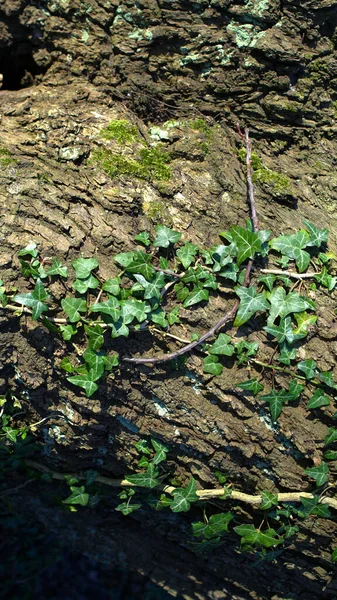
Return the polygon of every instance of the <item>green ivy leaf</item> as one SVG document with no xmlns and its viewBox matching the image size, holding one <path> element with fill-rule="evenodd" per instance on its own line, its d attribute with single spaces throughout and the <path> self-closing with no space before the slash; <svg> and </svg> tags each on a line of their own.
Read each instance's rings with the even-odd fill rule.
<svg viewBox="0 0 337 600">
<path fill-rule="evenodd" d="M 195 286 L 192 291 L 192 292 L 188 294 L 188 295 L 183 303 L 184 308 L 187 308 L 202 301 L 208 301 L 209 297 L 209 292 L 208 290 L 203 288 L 202 284 L 199 286 Z"/>
<path fill-rule="evenodd" d="M 286 340 L 290 344 L 291 344 L 305 336 L 306 334 L 299 335 L 295 335 L 294 331 L 291 324 L 291 318 L 292 317 L 288 316 L 281 320 L 278 326 L 274 324 L 262 328 L 278 340 L 279 344 L 283 343 Z"/>
<path fill-rule="evenodd" d="M 110 296 L 107 301 L 93 304 L 90 309 L 91 312 L 97 312 L 109 315 L 114 322 L 118 321 L 121 315 L 121 310 L 119 301 L 114 296 Z"/>
<path fill-rule="evenodd" d="M 19 430 L 8 426 L 2 427 L 2 429 L 5 432 L 6 436 L 7 439 L 12 442 L 15 443 L 17 442 L 17 435 L 19 434 Z"/>
<path fill-rule="evenodd" d="M 147 468 L 149 465 L 150 464 L 148 459 L 144 456 L 142 456 L 142 458 L 137 462 L 137 466 L 140 468 Z"/>
<path fill-rule="evenodd" d="M 262 501 L 259 507 L 260 510 L 268 510 L 274 506 L 278 505 L 278 496 L 267 491 L 262 491 Z"/>
<path fill-rule="evenodd" d="M 133 263 L 134 257 L 136 253 L 132 251 L 129 252 L 121 253 L 114 256 L 114 260 L 125 269 L 131 265 Z"/>
<path fill-rule="evenodd" d="M 174 497 L 170 506 L 171 510 L 176 513 L 179 512 L 188 512 L 190 509 L 190 503 L 185 497 L 185 496 L 178 492 L 174 493 Z"/>
<path fill-rule="evenodd" d="M 290 348 L 285 341 L 281 345 L 280 343 L 280 348 L 281 352 L 277 360 L 283 364 L 288 365 L 290 365 L 291 361 L 296 359 L 296 348 Z"/>
<path fill-rule="evenodd" d="M 102 328 L 98 323 L 94 327 L 85 325 L 84 326 L 85 331 L 88 336 L 89 340 L 89 347 L 93 350 L 99 350 L 104 343 L 104 338 Z"/>
<path fill-rule="evenodd" d="M 285 401 L 284 394 L 285 390 L 277 391 L 273 388 L 270 393 L 262 396 L 261 395 L 260 399 L 268 403 L 269 403 L 270 411 L 273 422 L 276 422 L 282 411 L 282 408 Z"/>
<path fill-rule="evenodd" d="M 86 301 L 78 298 L 68 297 L 61 300 L 61 305 L 63 310 L 68 317 L 71 323 L 78 322 L 81 318 L 80 313 L 86 313 L 87 309 Z"/>
<path fill-rule="evenodd" d="M 52 264 L 50 268 L 46 269 L 46 274 L 50 276 L 54 276 L 58 275 L 64 278 L 68 277 L 67 276 L 67 267 L 62 266 L 62 263 L 55 257 L 54 256 Z"/>
<path fill-rule="evenodd" d="M 209 540 L 215 538 L 223 533 L 228 532 L 228 526 L 233 517 L 231 511 L 226 513 L 220 513 L 215 515 L 211 515 L 207 523 L 197 522 L 199 523 L 192 523 L 193 535 L 197 537 L 203 536 L 205 539 Z"/>
<path fill-rule="evenodd" d="M 293 331 L 295 339 L 300 339 L 307 336 L 308 331 L 308 327 L 314 325 L 317 320 L 317 315 L 310 315 L 306 312 L 300 312 L 294 314 L 294 316 L 298 326 Z"/>
<path fill-rule="evenodd" d="M 337 279 L 337 277 L 334 277 L 329 274 L 327 269 L 324 265 L 321 272 L 315 275 L 315 280 L 321 285 L 331 291 L 336 287 Z"/>
<path fill-rule="evenodd" d="M 328 460 L 331 460 L 336 461 L 337 459 L 337 451 L 331 450 L 326 450 L 328 451 L 324 452 L 323 457 Z"/>
<path fill-rule="evenodd" d="M 60 325 L 60 331 L 61 329 L 63 339 L 66 341 L 70 340 L 76 333 L 77 335 L 77 329 L 73 327 L 73 326 L 69 324 L 70 325 Z"/>
<path fill-rule="evenodd" d="M 207 271 L 203 271 L 203 272 L 205 275 L 203 279 L 203 287 L 208 288 L 215 290 L 219 289 L 218 288 L 218 284 L 214 275 L 211 273 Z"/>
<path fill-rule="evenodd" d="M 315 496 L 311 498 L 309 498 L 301 497 L 301 501 L 302 507 L 293 511 L 296 514 L 301 518 L 306 518 L 308 515 L 313 514 L 318 503 L 318 498 L 319 497 Z"/>
<path fill-rule="evenodd" d="M 61 361 L 60 364 L 60 368 L 61 368 L 67 372 L 72 373 L 76 370 L 75 368 L 68 357 L 64 357 Z"/>
<path fill-rule="evenodd" d="M 170 229 L 164 225 L 157 225 L 156 230 L 156 236 L 153 245 L 157 247 L 168 248 L 170 243 L 174 244 L 180 240 L 182 234 L 176 231 Z"/>
<path fill-rule="evenodd" d="M 161 307 L 150 313 L 149 316 L 152 322 L 158 324 L 163 328 L 167 328 L 169 324 L 167 319 L 166 318 L 166 314 L 165 312 Z"/>
<path fill-rule="evenodd" d="M 313 478 L 316 482 L 316 486 L 319 487 L 323 485 L 329 481 L 329 468 L 327 464 L 323 462 L 322 462 L 320 466 L 316 466 L 311 468 L 306 469 L 305 472 L 309 477 Z"/>
<path fill-rule="evenodd" d="M 272 274 L 264 274 L 266 275 L 262 275 L 258 278 L 258 282 L 261 283 L 265 284 L 269 291 L 271 292 L 273 288 L 274 283 L 276 280 L 276 276 Z"/>
<path fill-rule="evenodd" d="M 169 324 L 172 325 L 176 323 L 180 323 L 179 312 L 179 306 L 177 306 L 173 309 L 168 313 L 167 313 L 166 317 Z"/>
<path fill-rule="evenodd" d="M 324 243 L 325 245 L 328 241 L 328 228 L 321 229 L 317 228 L 314 224 L 306 220 L 303 221 L 308 232 L 310 237 L 310 241 L 306 245 L 312 247 L 312 246 L 319 247 Z"/>
<path fill-rule="evenodd" d="M 159 268 L 165 270 L 170 270 L 170 264 L 168 260 L 165 257 L 161 256 L 159 260 Z"/>
<path fill-rule="evenodd" d="M 91 397 L 97 390 L 98 386 L 95 382 L 97 378 L 95 373 L 93 371 L 89 371 L 89 373 L 81 375 L 79 374 L 72 377 L 67 377 L 67 381 L 75 385 L 84 389 L 86 393 L 87 397 Z"/>
<path fill-rule="evenodd" d="M 146 471 L 146 472 L 133 475 L 126 475 L 125 478 L 128 481 L 138 487 L 143 487 L 151 489 L 155 488 L 160 484 L 158 479 L 159 473 L 158 469 L 156 469 L 154 464 L 150 463 Z"/>
<path fill-rule="evenodd" d="M 215 472 L 214 470 L 214 475 L 220 484 L 224 484 L 227 481 L 228 477 L 223 473 L 217 470 Z"/>
<path fill-rule="evenodd" d="M 142 232 L 138 234 L 134 237 L 134 241 L 138 242 L 142 244 L 147 247 L 148 246 L 151 244 L 149 233 L 145 231 Z"/>
<path fill-rule="evenodd" d="M 121 306 L 123 323 L 126 325 L 132 322 L 135 317 L 139 323 L 140 323 L 146 320 L 147 316 L 147 312 L 150 310 L 150 306 L 144 302 L 131 297 L 130 299 L 121 302 Z"/>
<path fill-rule="evenodd" d="M 329 371 L 325 372 L 321 372 L 317 374 L 319 378 L 324 384 L 333 389 L 337 389 L 337 387 L 334 381 L 334 377 L 333 379 L 334 374 L 333 371 Z"/>
<path fill-rule="evenodd" d="M 246 340 L 241 340 L 241 341 L 235 344 L 236 351 L 238 355 L 239 356 L 240 356 L 244 353 L 245 353 L 247 357 L 254 356 L 255 356 L 257 352 L 259 347 L 258 342 L 249 342 Z"/>
<path fill-rule="evenodd" d="M 239 326 L 243 324 L 249 320 L 257 311 L 266 311 L 269 307 L 269 303 L 267 299 L 263 293 L 258 293 L 254 285 L 248 288 L 241 286 L 236 286 L 234 289 L 236 293 L 240 299 L 240 303 L 234 323 L 234 326 Z"/>
<path fill-rule="evenodd" d="M 177 250 L 176 254 L 185 269 L 189 267 L 193 262 L 198 251 L 198 247 L 194 244 L 188 242 L 181 248 Z"/>
<path fill-rule="evenodd" d="M 204 373 L 209 373 L 212 375 L 217 376 L 221 374 L 223 369 L 222 365 L 219 362 L 219 360 L 217 356 L 209 355 L 211 356 L 206 356 L 204 360 L 203 367 Z"/>
<path fill-rule="evenodd" d="M 34 258 L 38 257 L 39 251 L 37 250 L 37 246 L 34 242 L 30 242 L 27 246 L 19 251 L 17 255 L 18 257 L 25 256 L 30 256 Z"/>
<path fill-rule="evenodd" d="M 313 309 L 314 307 L 311 302 L 308 301 L 301 296 L 296 292 L 291 292 L 287 294 L 283 287 L 276 287 L 270 294 L 268 298 L 271 306 L 267 322 L 268 327 L 270 327 L 278 316 L 282 318 L 286 317 L 288 314 L 302 312 L 308 309 Z"/>
<path fill-rule="evenodd" d="M 71 504 L 73 505 L 78 504 L 82 506 L 87 506 L 89 499 L 89 494 L 85 492 L 85 488 L 86 487 L 83 486 L 79 487 L 70 487 L 70 489 L 72 493 L 67 499 L 62 502 L 66 504 Z"/>
<path fill-rule="evenodd" d="M 191 478 L 190 482 L 186 488 L 179 488 L 173 491 L 173 500 L 170 507 L 173 512 L 187 512 L 190 508 L 191 503 L 200 500 L 196 494 L 196 483 L 195 479 Z"/>
<path fill-rule="evenodd" d="M 289 235 L 283 235 L 270 241 L 271 248 L 278 251 L 285 256 L 295 260 L 295 261 L 300 273 L 306 270 L 310 261 L 310 254 L 302 249 L 309 245 L 310 237 L 307 231 L 302 229 L 295 234 Z"/>
<path fill-rule="evenodd" d="M 48 306 L 44 302 L 50 298 L 45 289 L 40 279 L 37 279 L 35 287 L 33 292 L 25 294 L 19 294 L 13 297 L 13 301 L 24 306 L 30 307 L 32 310 L 32 319 L 37 320 L 41 316 L 42 312 L 48 311 Z"/>
<path fill-rule="evenodd" d="M 237 282 L 239 267 L 235 264 L 230 264 L 226 269 L 216 274 L 220 277 L 231 280 L 232 281 Z"/>
<path fill-rule="evenodd" d="M 97 289 L 99 286 L 99 282 L 94 276 L 90 274 L 87 278 L 83 279 L 77 279 L 73 282 L 72 286 L 77 292 L 81 294 L 85 294 L 86 293 L 88 289 Z"/>
<path fill-rule="evenodd" d="M 285 539 L 288 539 L 293 536 L 299 531 L 299 527 L 297 526 L 287 525 L 284 527 L 284 531 Z"/>
<path fill-rule="evenodd" d="M 316 409 L 323 406 L 327 406 L 331 403 L 329 398 L 324 392 L 321 388 L 318 388 L 313 395 L 309 401 L 307 405 L 307 409 L 311 410 Z"/>
<path fill-rule="evenodd" d="M 144 276 L 139 274 L 135 274 L 135 278 L 142 287 L 144 291 L 144 299 L 148 299 L 155 298 L 159 300 L 161 299 L 161 293 L 165 284 L 165 278 L 163 273 L 159 272 L 155 276 L 151 281 L 147 281 Z"/>
<path fill-rule="evenodd" d="M 236 245 L 238 249 L 237 256 L 237 264 L 239 265 L 247 259 L 249 258 L 253 259 L 256 252 L 261 252 L 261 242 L 258 233 L 252 232 L 239 226 L 235 226 L 231 228 L 230 233 L 233 241 Z"/>
<path fill-rule="evenodd" d="M 124 502 L 118 505 L 115 510 L 121 512 L 125 517 L 141 507 L 141 504 L 133 504 Z"/>
<path fill-rule="evenodd" d="M 151 449 L 150 451 L 148 441 L 143 439 L 138 442 L 134 443 L 134 445 L 138 452 L 141 453 L 148 455 L 152 454 L 151 453 Z"/>
<path fill-rule="evenodd" d="M 315 372 L 317 367 L 317 363 L 313 359 L 310 359 L 299 362 L 297 365 L 297 368 L 304 373 L 305 376 L 307 380 L 309 380 L 315 377 Z"/>
<path fill-rule="evenodd" d="M 329 445 L 337 441 L 337 429 L 335 428 L 329 428 L 328 433 L 325 439 L 325 446 Z"/>
<path fill-rule="evenodd" d="M 337 547 L 332 551 L 331 556 L 331 561 L 333 562 L 337 562 Z"/>
<path fill-rule="evenodd" d="M 151 443 L 155 451 L 155 456 L 152 462 L 155 465 L 165 461 L 167 457 L 168 447 L 154 439 L 151 439 Z"/>
<path fill-rule="evenodd" d="M 174 286 L 174 290 L 176 294 L 177 299 L 179 302 L 183 302 L 185 300 L 189 293 L 189 291 L 188 287 L 185 286 L 183 282 L 180 282 Z"/>
<path fill-rule="evenodd" d="M 264 386 L 256 379 L 251 379 L 246 381 L 236 384 L 236 387 L 238 387 L 241 389 L 251 391 L 255 397 L 260 391 L 264 390 Z"/>
<path fill-rule="evenodd" d="M 155 270 L 151 264 L 152 255 L 140 251 L 134 253 L 133 260 L 128 265 L 126 269 L 129 273 L 135 274 L 139 274 L 143 275 L 146 279 L 150 281 L 155 273 Z"/>
<path fill-rule="evenodd" d="M 92 270 L 96 269 L 98 267 L 98 263 L 97 259 L 92 257 L 93 258 L 79 258 L 73 261 L 72 265 L 75 271 L 77 279 L 87 279 L 90 275 Z"/>
<path fill-rule="evenodd" d="M 101 353 L 103 360 L 105 371 L 111 372 L 113 368 L 118 366 L 119 364 L 119 357 L 118 353 L 111 354 L 113 355 L 107 354 L 107 355 L 101 351 Z"/>
<path fill-rule="evenodd" d="M 109 327 L 111 328 L 111 336 L 112 338 L 116 338 L 121 336 L 128 337 L 129 333 L 129 328 L 123 323 L 122 319 L 119 319 L 116 323 L 112 324 L 109 323 Z"/>
<path fill-rule="evenodd" d="M 87 348 L 83 354 L 83 358 L 88 366 L 92 373 L 92 379 L 95 381 L 99 379 L 103 375 L 105 366 L 104 367 L 104 362 L 103 357 L 95 352 L 91 348 Z"/>
<path fill-rule="evenodd" d="M 121 283 L 120 277 L 114 277 L 116 278 L 109 279 L 104 282 L 102 286 L 102 291 L 105 291 L 114 296 L 118 296 L 120 292 L 120 281 Z"/>
<path fill-rule="evenodd" d="M 282 543 L 283 539 L 278 535 L 274 529 L 270 528 L 262 532 L 254 527 L 254 525 L 240 525 L 242 526 L 235 527 L 234 530 L 241 538 L 242 536 L 241 544 L 247 544 L 255 546 L 260 546 L 268 548 Z"/>
<path fill-rule="evenodd" d="M 305 386 L 301 384 L 300 384 L 294 379 L 290 381 L 288 391 L 286 391 L 285 398 L 287 401 L 291 401 L 295 400 L 300 396 L 303 391 Z"/>
<path fill-rule="evenodd" d="M 209 353 L 215 355 L 219 355 L 232 356 L 236 348 L 232 345 L 230 336 L 226 334 L 219 334 L 217 339 L 209 349 Z"/>
<path fill-rule="evenodd" d="M 213 271 L 217 273 L 223 269 L 223 267 L 232 263 L 233 259 L 230 253 L 230 246 L 220 245 L 212 248 L 211 255 L 212 262 L 214 263 L 213 267 Z"/>
</svg>

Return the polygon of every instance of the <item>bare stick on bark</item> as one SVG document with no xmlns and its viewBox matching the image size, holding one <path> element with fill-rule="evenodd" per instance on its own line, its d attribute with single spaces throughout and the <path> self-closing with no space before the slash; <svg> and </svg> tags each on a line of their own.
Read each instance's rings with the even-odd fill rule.
<svg viewBox="0 0 337 600">
<path fill-rule="evenodd" d="M 263 499 L 261 495 L 252 495 L 236 490 L 232 490 L 228 497 L 229 500 L 235 500 L 258 507 L 262 503 Z M 316 497 L 313 493 L 301 491 L 295 492 L 276 493 L 278 502 L 301 502 L 302 497 L 312 499 Z M 25 464 L 30 467 L 37 470 L 48 473 L 54 479 L 64 481 L 67 475 L 62 473 L 53 471 L 46 466 L 34 460 L 26 459 Z M 119 479 L 111 478 L 106 476 L 98 475 L 95 482 L 114 487 L 137 487 L 126 479 Z M 227 489 L 223 488 L 197 490 L 196 495 L 202 500 L 222 497 Z M 318 502 L 320 504 L 325 504 L 337 510 L 337 499 L 325 496 L 320 496 Z M 172 486 L 163 485 L 159 487 L 166 493 L 172 494 L 176 488 Z M 83 475 L 75 473 L 70 475 L 80 480 L 87 478 Z M 34 480 L 30 480 L 23 485 L 25 485 Z"/>
<path fill-rule="evenodd" d="M 239 300 L 237 299 L 230 310 L 208 331 L 197 340 L 190 343 L 176 351 L 155 357 L 143 358 L 130 358 L 126 357 L 121 360 L 133 364 L 157 364 L 166 362 L 177 358 L 189 352 L 199 345 L 203 343 L 210 338 L 227 323 L 234 319 L 239 306 Z M 249 131 L 246 127 L 244 135 L 238 125 L 238 131 L 241 138 L 245 140 L 246 148 L 247 183 L 247 191 L 253 230 L 257 232 L 259 227 L 254 194 L 254 188 L 252 180 L 251 157 L 251 144 L 249 135 Z M 249 260 L 246 270 L 243 285 L 247 287 L 249 285 L 251 272 L 253 264 L 253 260 Z"/>
<path fill-rule="evenodd" d="M 314 278 L 316 275 L 320 275 L 321 273 L 312 272 L 302 273 L 297 273 L 293 271 L 285 271 L 274 269 L 261 269 L 260 272 L 264 274 L 271 274 L 290 277 L 291 278 L 299 280 Z"/>
</svg>

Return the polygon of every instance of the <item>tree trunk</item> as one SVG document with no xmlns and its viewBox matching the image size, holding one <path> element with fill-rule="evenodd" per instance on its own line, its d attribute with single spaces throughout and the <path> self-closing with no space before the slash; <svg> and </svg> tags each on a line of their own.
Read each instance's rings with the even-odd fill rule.
<svg viewBox="0 0 337 600">
<path fill-rule="evenodd" d="M 331 250 L 336 249 L 337 232 L 336 139 L 337 62 L 336 35 L 337 2 L 330 0 L 233 0 L 94 0 L 90 3 L 79 0 L 4 0 L 0 12 L 1 131 L 0 135 L 1 279 L 21 291 L 30 289 L 20 273 L 17 252 L 33 239 L 44 257 L 55 255 L 69 265 L 78 255 L 98 257 L 102 278 L 116 276 L 112 255 L 135 248 L 134 235 L 144 229 L 152 233 L 159 222 L 183 232 L 184 238 L 205 247 L 218 243 L 218 232 L 243 223 L 249 217 L 244 169 L 237 153 L 242 144 L 235 125 L 249 126 L 254 150 L 270 177 L 257 181 L 255 193 L 260 227 L 278 235 L 301 228 L 304 217 L 320 227 L 329 227 Z M 90 399 L 70 385 L 58 363 L 70 348 L 41 325 L 1 310 L 1 394 L 9 390 L 23 402 L 25 424 L 53 415 L 38 428 L 37 438 L 44 441 L 42 462 L 54 470 L 65 473 L 93 469 L 115 478 L 137 468 L 138 455 L 133 443 L 149 435 L 170 445 L 169 465 L 176 480 L 184 484 L 193 475 L 201 489 L 216 487 L 215 470 L 225 472 L 233 488 L 248 493 L 313 490 L 313 486 L 303 469 L 319 463 L 330 420 L 310 417 L 304 406 L 284 406 L 277 429 L 269 426 L 258 400 L 239 391 L 234 385 L 260 373 L 228 363 L 221 376 L 213 379 L 202 372 L 202 354 L 197 350 L 180 369 L 169 363 L 157 366 L 122 366 L 119 377 L 102 385 Z M 153 595 L 166 588 L 169 597 L 196 598 L 273 598 L 335 598 L 337 593 L 330 556 L 337 540 L 335 522 L 311 516 L 274 562 L 252 563 L 251 555 L 239 554 L 236 535 L 203 559 L 190 552 L 190 521 L 200 519 L 200 513 L 180 515 L 143 508 L 126 517 L 98 505 L 91 515 L 67 513 L 52 504 L 41 483 L 33 492 L 29 486 L 13 493 L 12 502 L 17 515 L 36 516 L 41 527 L 55 535 L 59 528 L 70 551 L 82 553 L 101 564 L 108 560 L 118 569 L 138 570 L 157 585 Z M 95 151 L 106 144 L 99 132 L 117 118 L 134 124 L 147 145 L 159 141 L 171 154 L 172 179 L 164 182 L 154 176 L 145 180 L 123 173 L 111 178 L 95 158 Z M 334 368 L 337 349 L 333 299 L 325 295 L 315 330 L 306 348 L 323 372 Z M 176 324 L 172 332 L 182 338 L 209 330 L 227 309 L 226 294 L 185 315 L 184 328 Z M 137 332 L 115 346 L 122 356 L 152 356 L 176 349 L 176 342 Z M 124 157 L 139 151 L 139 142 L 108 143 Z M 244 522 L 257 522 L 256 510 L 239 504 Z M 250 341 L 266 339 L 262 331 L 246 327 Z M 60 298 L 64 290 L 55 282 L 52 294 Z M 237 508 L 217 500 L 216 507 Z M 236 329 L 230 327 L 225 331 L 234 337 Z"/>
</svg>

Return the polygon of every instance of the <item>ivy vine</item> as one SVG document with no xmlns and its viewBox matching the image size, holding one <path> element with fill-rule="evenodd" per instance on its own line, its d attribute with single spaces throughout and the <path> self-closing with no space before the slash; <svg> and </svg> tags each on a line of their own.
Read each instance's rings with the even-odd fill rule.
<svg viewBox="0 0 337 600">
<path fill-rule="evenodd" d="M 316 301 L 322 293 L 331 294 L 336 289 L 335 256 L 328 248 L 328 230 L 306 220 L 298 232 L 272 237 L 271 231 L 259 230 L 254 198 L 249 132 L 242 136 L 246 143 L 247 180 L 251 219 L 244 225 L 237 225 L 219 233 L 220 242 L 207 249 L 183 239 L 181 233 L 164 225 L 157 225 L 155 232 L 143 231 L 135 236 L 133 249 L 112 256 L 114 275 L 105 281 L 100 274 L 98 259 L 82 255 L 71 262 L 72 272 L 56 257 L 46 257 L 34 241 L 18 252 L 22 275 L 29 281 L 30 290 L 17 293 L 0 282 L 0 308 L 19 317 L 27 314 L 33 321 L 40 321 L 63 340 L 70 353 L 59 362 L 69 384 L 82 389 L 89 398 L 98 391 L 100 382 L 107 377 L 112 378 L 123 365 L 154 364 L 176 359 L 196 349 L 203 354 L 203 371 L 212 376 L 220 376 L 224 368 L 233 364 L 251 366 L 259 376 L 235 383 L 235 387 L 255 396 L 269 407 L 271 422 L 276 423 L 284 405 L 299 400 L 305 393 L 307 411 L 317 411 L 331 404 L 337 389 L 333 371 L 320 371 L 314 357 L 298 361 L 298 350 L 316 325 Z M 237 524 L 233 529 L 241 539 L 241 549 L 264 553 L 270 548 L 274 549 L 298 531 L 297 521 L 311 515 L 330 517 L 330 508 L 337 508 L 337 500 L 321 494 L 329 483 L 330 471 L 328 462 L 337 460 L 337 428 L 330 427 L 325 440 L 324 462 L 305 471 L 315 482 L 320 493 L 299 493 L 286 506 L 280 505 L 282 495 L 262 492 L 255 504 L 275 522 L 275 527 L 264 527 L 264 516 L 260 527 L 249 524 Z M 167 486 L 163 482 L 167 474 L 163 466 L 169 450 L 162 442 L 152 439 L 139 442 L 137 449 L 141 455 L 138 464 L 139 472 L 127 475 L 121 485 L 119 511 L 126 515 L 141 507 L 143 500 L 135 502 L 136 490 L 155 490 L 157 494 L 148 496 L 145 501 L 159 510 L 167 508 L 175 512 L 188 512 L 193 504 L 204 506 L 205 499 L 212 496 L 197 489 L 197 482 L 192 477 L 186 486 Z M 114 339 L 140 335 L 145 331 L 175 341 L 181 347 L 161 356 L 135 357 L 118 354 L 114 348 Z M 182 337 L 178 328 L 196 308 L 225 295 L 230 298 L 228 310 L 211 329 L 201 335 L 194 332 L 188 340 Z M 238 519 L 230 512 L 208 515 L 203 507 L 203 520 L 194 522 L 192 528 L 196 548 L 203 550 L 221 542 L 231 523 Z M 90 504 L 92 494 L 85 488 L 100 480 L 98 474 L 81 486 L 76 475 L 66 478 L 71 494 L 63 501 L 72 508 Z M 24 439 L 28 432 L 11 427 L 11 418 L 3 414 L 1 435 L 11 444 Z M 251 341 L 245 336 L 247 324 L 257 318 L 263 342 Z M 240 493 L 225 485 L 224 475 L 217 474 L 222 486 L 214 496 L 224 500 Z M 271 362 L 259 360 L 260 344 L 273 346 Z M 267 383 L 263 375 L 266 370 L 283 375 L 282 383 Z M 60 300 L 54 296 L 51 284 L 57 279 L 63 282 L 64 295 Z M 229 335 L 220 330 L 229 322 L 243 334 L 239 337 Z M 332 560 L 337 560 L 336 549 L 332 552 Z M 242 492 L 239 500 L 255 503 L 244 498 Z"/>
</svg>

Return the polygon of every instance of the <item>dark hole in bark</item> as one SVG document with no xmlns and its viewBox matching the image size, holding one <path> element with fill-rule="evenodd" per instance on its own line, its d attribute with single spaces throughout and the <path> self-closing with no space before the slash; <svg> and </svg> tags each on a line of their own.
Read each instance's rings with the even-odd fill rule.
<svg viewBox="0 0 337 600">
<path fill-rule="evenodd" d="M 3 76 L 2 89 L 11 90 L 18 90 L 33 85 L 35 80 L 36 75 L 40 74 L 41 70 L 35 62 L 32 53 L 32 46 L 27 42 L 15 43 L 10 48 L 6 48 L 0 51 L 0 72 Z"/>
</svg>

